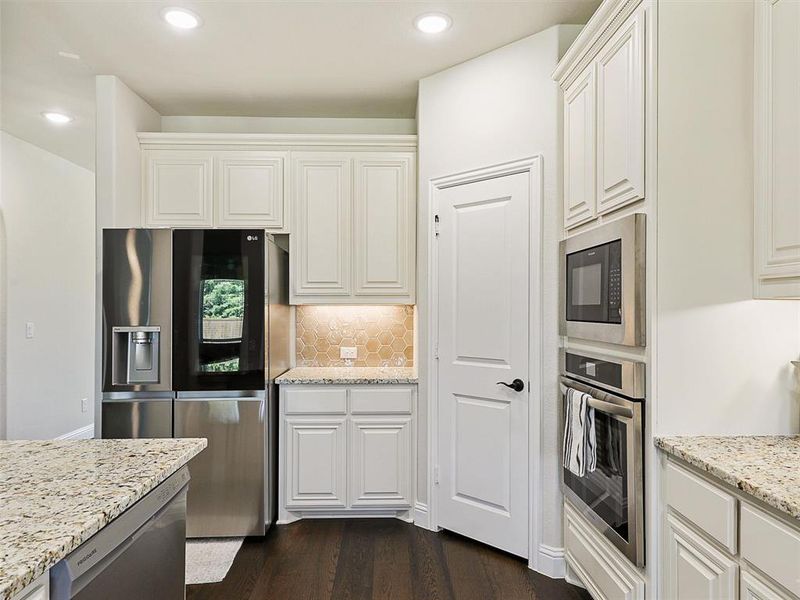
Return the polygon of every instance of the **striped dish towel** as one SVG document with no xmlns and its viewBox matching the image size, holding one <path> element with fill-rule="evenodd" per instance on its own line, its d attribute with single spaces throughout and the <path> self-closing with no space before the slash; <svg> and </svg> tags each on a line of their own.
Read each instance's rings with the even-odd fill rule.
<svg viewBox="0 0 800 600">
<path fill-rule="evenodd" d="M 578 477 L 582 477 L 588 472 L 593 472 L 596 467 L 596 439 L 594 409 L 589 406 L 590 395 L 578 391 L 568 387 L 566 391 L 565 416 L 564 445 L 563 449 L 564 461 L 563 466 Z"/>
</svg>

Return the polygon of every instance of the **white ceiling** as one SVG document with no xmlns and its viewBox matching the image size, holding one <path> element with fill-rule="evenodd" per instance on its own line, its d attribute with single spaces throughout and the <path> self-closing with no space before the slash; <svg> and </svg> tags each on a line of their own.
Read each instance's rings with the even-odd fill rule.
<svg viewBox="0 0 800 600">
<path fill-rule="evenodd" d="M 94 74 L 117 75 L 163 115 L 301 116 L 308 117 L 414 117 L 418 79 L 559 23 L 585 23 L 600 0 L 570 0 L 422 2 L 395 0 L 262 1 L 258 2 L 200 1 L 155 2 L 2 0 L 2 128 L 91 169 L 94 164 Z M 177 32 L 159 18 L 162 8 L 176 5 L 192 9 L 204 19 L 201 29 Z M 444 11 L 453 18 L 453 28 L 438 36 L 425 35 L 413 29 L 413 18 L 427 11 Z M 73 124 L 57 128 L 43 121 L 39 113 L 57 108 L 77 117 Z M 81 55 L 79 61 L 59 56 L 60 51 Z"/>
</svg>

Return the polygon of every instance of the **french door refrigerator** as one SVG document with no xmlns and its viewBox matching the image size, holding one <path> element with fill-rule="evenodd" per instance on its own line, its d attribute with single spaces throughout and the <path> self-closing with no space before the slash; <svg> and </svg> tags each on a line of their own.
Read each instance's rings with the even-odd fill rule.
<svg viewBox="0 0 800 600">
<path fill-rule="evenodd" d="M 121 366 L 103 365 L 110 381 L 117 372 L 145 378 L 136 368 L 160 364 L 159 383 L 136 384 L 114 392 L 119 399 L 103 401 L 103 437 L 207 437 L 208 447 L 190 462 L 191 481 L 187 501 L 187 537 L 222 537 L 262 535 L 275 518 L 275 493 L 277 477 L 277 397 L 274 379 L 289 367 L 288 255 L 262 230 L 104 230 L 104 237 L 116 242 L 103 247 L 104 313 L 107 300 L 117 312 L 142 314 L 136 303 L 149 305 L 158 318 L 127 318 L 120 327 L 105 326 L 110 347 L 123 349 L 117 352 Z M 131 252 L 131 240 L 156 240 L 153 252 Z M 155 350 L 139 349 L 139 341 L 145 341 L 150 334 Z M 140 403 L 147 402 L 164 410 L 143 410 Z M 146 391 L 147 399 L 130 395 Z M 125 268 L 110 268 L 120 262 Z"/>
</svg>

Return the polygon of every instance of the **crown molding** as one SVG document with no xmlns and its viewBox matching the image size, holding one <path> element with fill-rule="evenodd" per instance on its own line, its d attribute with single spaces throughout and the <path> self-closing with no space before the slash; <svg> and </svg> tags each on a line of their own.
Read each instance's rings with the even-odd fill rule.
<svg viewBox="0 0 800 600">
<path fill-rule="evenodd" d="M 271 134 L 255 133 L 251 134 L 140 132 L 138 136 L 140 144 L 143 148 L 177 148 L 190 146 L 227 147 L 283 147 L 340 147 L 363 148 L 398 148 L 417 149 L 417 135 L 395 134 Z"/>
<path fill-rule="evenodd" d="M 655 0 L 605 0 L 598 8 L 561 59 L 553 72 L 552 77 L 564 89 L 569 86 L 572 82 L 583 70 L 606 42 L 612 37 L 621 23 L 644 1 L 657 1 Z"/>
</svg>

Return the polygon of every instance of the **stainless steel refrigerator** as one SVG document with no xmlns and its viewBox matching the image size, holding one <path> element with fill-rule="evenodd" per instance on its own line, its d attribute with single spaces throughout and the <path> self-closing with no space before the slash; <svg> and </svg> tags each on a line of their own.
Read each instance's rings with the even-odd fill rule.
<svg viewBox="0 0 800 600">
<path fill-rule="evenodd" d="M 111 352 L 104 355 L 103 437 L 206 437 L 209 447 L 189 464 L 192 477 L 187 503 L 187 537 L 218 537 L 262 535 L 275 518 L 277 466 L 277 399 L 274 379 L 289 367 L 288 255 L 262 230 L 105 230 L 104 235 L 103 273 L 104 337 Z M 139 310 L 135 319 L 130 306 L 146 306 L 152 310 Z M 169 407 L 169 411 L 142 410 L 145 406 Z M 158 372 L 140 372 L 158 362 Z"/>
</svg>

